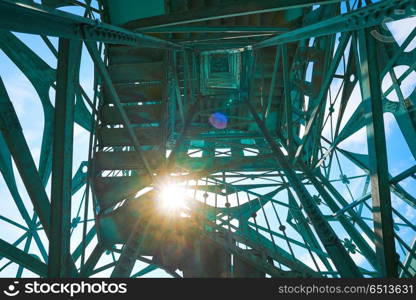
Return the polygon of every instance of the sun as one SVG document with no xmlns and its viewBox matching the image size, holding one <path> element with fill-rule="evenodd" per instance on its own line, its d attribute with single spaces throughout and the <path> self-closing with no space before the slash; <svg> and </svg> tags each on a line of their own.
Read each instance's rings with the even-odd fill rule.
<svg viewBox="0 0 416 300">
<path fill-rule="evenodd" d="M 160 207 L 163 212 L 170 214 L 174 214 L 179 213 L 185 209 L 185 202 L 186 192 L 184 188 L 175 184 L 167 184 L 162 186 L 160 190 L 159 203 L 160 201 Z"/>
</svg>

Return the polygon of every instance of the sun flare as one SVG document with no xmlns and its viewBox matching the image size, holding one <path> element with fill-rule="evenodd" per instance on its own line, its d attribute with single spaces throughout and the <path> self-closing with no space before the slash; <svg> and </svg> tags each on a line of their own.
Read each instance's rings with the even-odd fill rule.
<svg viewBox="0 0 416 300">
<path fill-rule="evenodd" d="M 185 207 L 185 189 L 175 184 L 167 184 L 161 188 L 160 195 L 160 205 L 162 210 L 170 214 L 178 213 L 182 211 Z"/>
</svg>

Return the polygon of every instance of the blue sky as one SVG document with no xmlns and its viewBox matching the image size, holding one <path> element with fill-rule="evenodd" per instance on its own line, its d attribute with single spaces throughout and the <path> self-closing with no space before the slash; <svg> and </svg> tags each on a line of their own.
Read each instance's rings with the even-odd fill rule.
<svg viewBox="0 0 416 300">
<path fill-rule="evenodd" d="M 31 84 L 22 73 L 0 49 L 0 74 L 15 108 L 34 159 L 38 164 L 43 126 L 43 113 L 39 98 Z M 390 173 L 394 176 L 416 164 L 415 157 L 411 154 L 392 114 L 386 113 L 384 117 L 385 124 L 389 167 Z M 82 161 L 86 160 L 87 154 L 89 134 L 80 126 L 74 125 L 74 151 L 73 174 L 77 171 L 78 167 Z M 39 36 L 16 33 L 16 36 L 28 45 L 54 69 L 56 66 L 56 59 L 43 42 Z M 3 198 L 0 202 L 0 214 L 24 225 L 24 223 L 17 210 L 2 177 L 0 177 L 0 194 Z M 392 22 L 387 25 L 400 46 L 416 25 L 416 18 L 410 18 L 400 21 Z M 84 47 L 80 75 L 80 81 L 88 95 L 92 98 L 93 74 L 93 65 Z M 367 154 L 366 133 L 364 128 L 340 144 L 340 148 L 359 153 Z M 334 184 L 348 201 L 352 201 L 361 195 L 364 184 L 365 178 L 361 177 L 350 181 L 349 192 L 345 184 L 338 182 Z M 0 221 L 0 237 L 11 243 L 18 239 L 24 231 L 4 221 Z M 416 219 L 415 210 L 392 194 L 393 206 L 415 225 Z M 339 160 L 343 166 L 342 172 L 349 176 L 357 176 L 365 174 L 341 155 Z M 16 168 L 14 168 L 18 188 L 22 198 L 31 216 L 33 210 L 31 202 L 19 177 Z M 416 81 L 416 74 L 414 71 L 401 86 L 403 94 L 408 95 L 415 93 Z M 350 116 L 361 101 L 359 89 L 356 87 L 342 124 L 345 125 L 346 118 Z M 415 232 L 404 226 L 400 226 L 400 236 L 409 244 L 415 239 Z M 415 197 L 416 195 L 416 183 L 414 178 L 408 178 L 402 182 L 402 186 Z M 313 267 L 312 260 L 305 250 L 293 245 L 297 254 L 305 262 Z M 13 264 L 0 272 L 0 276 L 7 277 L 14 277 L 18 267 Z M 74 196 L 73 205 L 73 217 L 77 214 L 78 205 L 82 198 L 83 188 Z M 104 254 L 97 267 L 104 265 L 111 262 L 111 256 Z M 287 233 L 289 237 L 300 240 L 300 236 L 292 228 L 288 227 Z M 78 225 L 74 232 L 73 241 L 79 241 L 82 226 Z M 166 276 L 165 271 L 158 270 L 147 274 L 154 277 Z M 287 193 L 280 193 L 274 198 L 280 201 L 287 202 Z M 33 242 L 29 252 L 41 257 L 39 251 Z M 340 86 L 335 80 L 331 87 L 332 94 L 335 95 Z M 340 171 L 335 168 L 331 174 L 331 179 L 339 179 Z M 338 224 L 332 224 L 342 237 L 347 235 Z M 368 266 L 360 255 L 356 253 L 353 257 L 364 266 Z M 387 89 L 392 80 L 387 77 L 383 81 L 383 90 Z M 330 121 L 323 131 L 324 136 L 330 137 Z M 416 47 L 416 38 L 406 49 L 408 53 Z M 405 65 L 395 69 L 398 76 L 407 69 Z M 71 8 L 65 10 L 78 14 L 82 13 L 83 9 Z M 269 204 L 266 208 L 266 214 L 272 219 L 272 208 Z M 364 216 L 371 218 L 371 212 L 364 207 Z M 146 265 L 138 262 L 133 273 Z M 387 98 L 392 101 L 397 101 L 397 96 L 390 94 Z M 50 97 L 52 104 L 54 100 L 54 89 L 50 89 Z M 47 249 L 47 240 L 43 233 L 39 232 Z M 110 270 L 97 274 L 104 277 L 109 275 Z M 25 270 L 22 276 L 33 276 L 31 272 Z M 57 38 L 51 38 L 52 43 L 57 47 Z M 264 189 L 255 191 L 264 194 L 270 190 Z M 281 215 L 287 215 L 283 208 L 279 208 Z M 334 113 L 333 126 L 336 121 L 337 108 Z M 258 221 L 260 225 L 265 226 L 260 216 Z M 280 243 L 282 248 L 289 250 L 284 243 Z M 89 251 L 96 244 L 95 240 L 88 249 Z M 79 243 L 71 243 L 72 250 Z M 324 213 L 330 213 L 328 209 L 323 208 Z M 3 258 L 0 267 L 7 262 Z M 47 187 L 48 195 L 50 192 L 50 183 Z M 312 194 L 317 192 L 309 188 Z M 277 224 L 277 220 L 273 219 L 273 224 Z M 18 247 L 23 248 L 24 242 Z M 259 182 L 268 182 L 264 180 Z"/>
</svg>

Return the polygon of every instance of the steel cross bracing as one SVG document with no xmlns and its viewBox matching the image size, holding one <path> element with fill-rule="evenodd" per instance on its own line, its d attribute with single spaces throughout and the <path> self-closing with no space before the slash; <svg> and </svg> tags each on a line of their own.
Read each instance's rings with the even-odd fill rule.
<svg viewBox="0 0 416 300">
<path fill-rule="evenodd" d="M 415 21 L 416 1 L 407 0 L 357 1 L 297 1 L 172 0 L 161 4 L 159 15 L 144 10 L 139 1 L 126 1 L 125 7 L 109 0 L 91 1 L 22 1 L 0 0 L 0 46 L 5 58 L 19 69 L 36 91 L 42 110 L 43 130 L 39 159 L 30 144 L 16 96 L 4 71 L 0 83 L 0 170 L 2 174 L 1 191 L 16 209 L 0 211 L 0 223 L 11 230 L 0 231 L 0 274 L 4 276 L 77 277 L 103 276 L 120 277 L 164 276 L 189 277 L 415 277 L 416 271 L 416 76 Z M 175 214 L 167 216 L 160 204 L 168 182 L 179 190 L 184 203 Z M 80 164 L 73 166 L 73 161 L 80 161 L 74 127 L 82 128 L 88 137 Z M 386 24 L 394 20 L 407 22 L 407 36 L 399 40 L 395 31 Z M 37 36 L 49 52 L 48 56 L 21 37 L 20 32 Z M 82 70 L 87 65 L 94 66 L 92 86 L 87 86 Z"/>
</svg>

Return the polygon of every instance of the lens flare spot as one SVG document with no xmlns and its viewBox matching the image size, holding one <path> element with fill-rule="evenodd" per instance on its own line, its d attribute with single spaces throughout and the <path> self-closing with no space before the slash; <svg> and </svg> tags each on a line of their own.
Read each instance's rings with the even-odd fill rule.
<svg viewBox="0 0 416 300">
<path fill-rule="evenodd" d="M 222 113 L 218 112 L 214 112 L 209 118 L 209 121 L 212 126 L 218 129 L 224 129 L 226 128 L 228 123 L 228 119 L 227 116 Z"/>
</svg>

